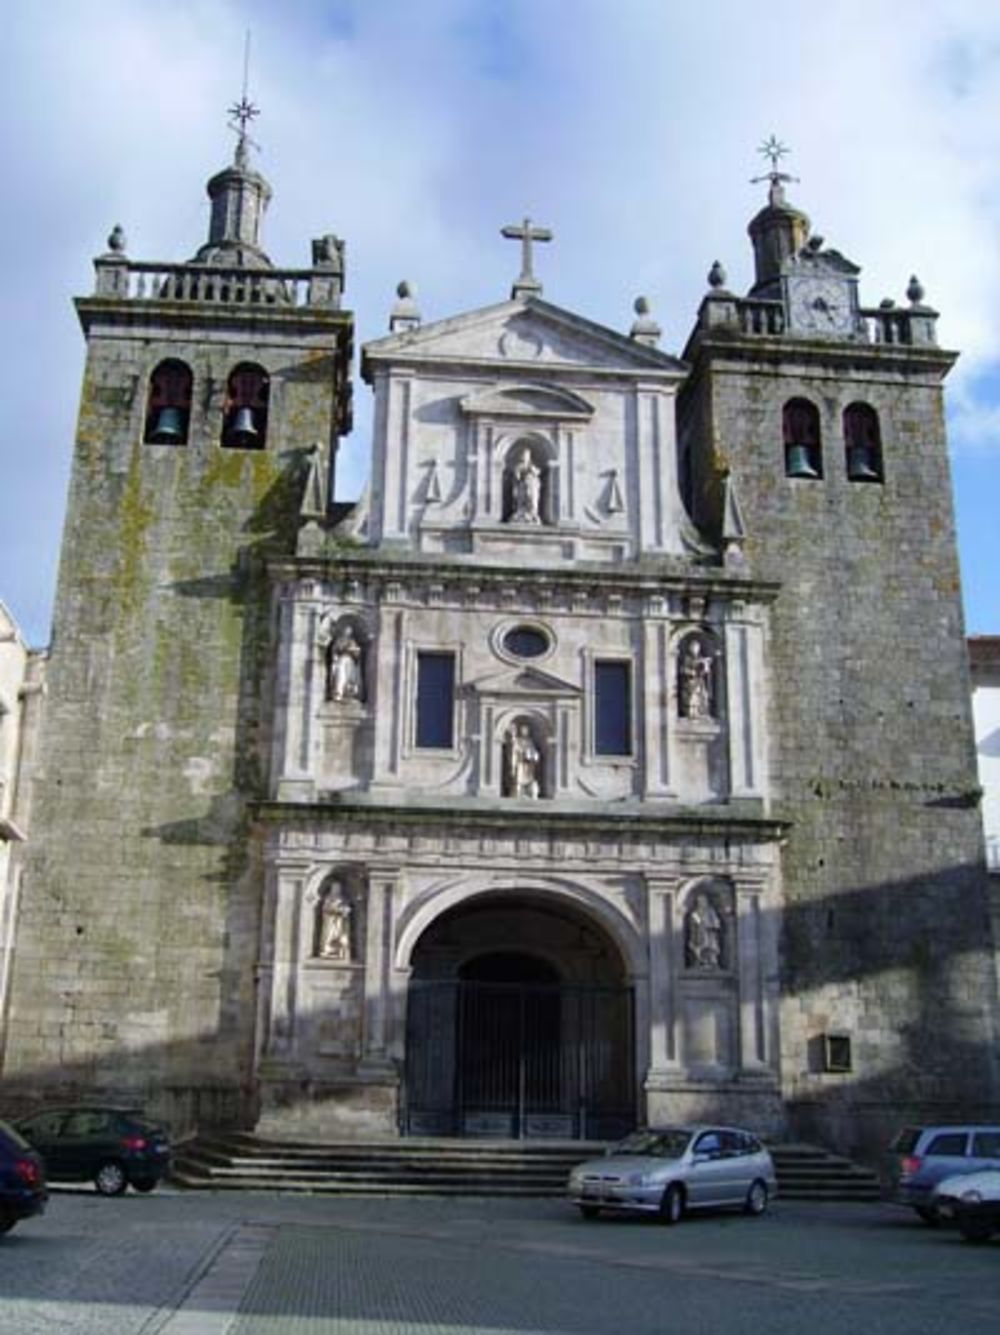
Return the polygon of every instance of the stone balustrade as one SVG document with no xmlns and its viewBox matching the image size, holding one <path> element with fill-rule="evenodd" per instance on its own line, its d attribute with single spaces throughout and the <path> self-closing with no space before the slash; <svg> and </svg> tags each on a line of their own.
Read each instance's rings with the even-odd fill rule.
<svg viewBox="0 0 1000 1335">
<path fill-rule="evenodd" d="M 95 296 L 124 300 L 190 303 L 252 307 L 321 308 L 339 310 L 343 277 L 334 269 L 254 269 L 196 264 L 138 262 L 110 254 L 94 260 L 96 273 Z"/>
<path fill-rule="evenodd" d="M 786 335 L 796 336 L 796 331 L 788 329 L 783 301 L 774 299 L 743 298 L 722 290 L 716 290 L 704 299 L 699 318 L 700 328 L 728 327 L 747 337 L 778 337 Z M 874 308 L 859 309 L 857 327 L 852 337 L 855 341 L 884 346 L 937 346 L 936 330 L 937 312 L 924 305 L 899 306 L 887 304 Z M 804 333 L 798 333 L 798 337 L 811 337 Z"/>
</svg>

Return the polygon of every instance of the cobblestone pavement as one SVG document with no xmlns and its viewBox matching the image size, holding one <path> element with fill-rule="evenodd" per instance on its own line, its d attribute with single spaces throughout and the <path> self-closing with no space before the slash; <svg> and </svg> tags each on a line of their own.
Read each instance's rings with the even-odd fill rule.
<svg viewBox="0 0 1000 1335">
<path fill-rule="evenodd" d="M 949 1232 L 928 1230 L 907 1213 L 881 1205 L 822 1206 L 780 1202 L 760 1221 L 734 1216 L 697 1217 L 671 1229 L 643 1220 L 582 1220 L 559 1200 L 521 1201 L 304 1197 L 278 1194 L 187 1194 L 165 1189 L 146 1197 L 104 1199 L 83 1191 L 55 1193 L 46 1216 L 24 1223 L 0 1242 L 0 1335 L 390 1335 L 680 1335 L 712 1333 L 767 1335 L 933 1335 L 940 1331 L 995 1335 L 1000 1323 L 1000 1241 L 972 1248 Z"/>
</svg>

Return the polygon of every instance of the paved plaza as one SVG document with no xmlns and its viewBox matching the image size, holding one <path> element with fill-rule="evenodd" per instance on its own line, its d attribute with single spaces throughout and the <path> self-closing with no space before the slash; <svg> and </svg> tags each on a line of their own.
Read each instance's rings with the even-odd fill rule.
<svg viewBox="0 0 1000 1335">
<path fill-rule="evenodd" d="M 268 1193 L 229 1194 L 181 1193 L 168 1188 L 146 1197 L 101 1198 L 87 1191 L 56 1191 L 45 1217 L 24 1223 L 0 1243 L 0 1335 L 398 1335 L 537 1335 L 686 1335 L 690 1332 L 886 1335 L 945 1332 L 995 1335 L 1000 1319 L 1000 1241 L 972 1248 L 950 1233 L 930 1231 L 893 1206 L 780 1203 L 760 1221 L 725 1215 L 693 1218 L 673 1230 L 645 1220 L 584 1221 L 559 1200 L 469 1200 L 306 1197 Z"/>
</svg>

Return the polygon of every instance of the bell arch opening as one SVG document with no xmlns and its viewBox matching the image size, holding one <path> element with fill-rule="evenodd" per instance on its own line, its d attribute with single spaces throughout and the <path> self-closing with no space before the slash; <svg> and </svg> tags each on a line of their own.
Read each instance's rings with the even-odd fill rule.
<svg viewBox="0 0 1000 1335">
<path fill-rule="evenodd" d="M 636 1106 L 633 1000 L 622 955 L 605 930 L 574 905 L 547 898 L 508 892 L 480 896 L 446 911 L 426 928 L 413 949 L 408 995 L 403 1130 L 405 1134 L 493 1137 L 508 1139 L 610 1139 L 623 1134 L 634 1126 Z"/>
</svg>

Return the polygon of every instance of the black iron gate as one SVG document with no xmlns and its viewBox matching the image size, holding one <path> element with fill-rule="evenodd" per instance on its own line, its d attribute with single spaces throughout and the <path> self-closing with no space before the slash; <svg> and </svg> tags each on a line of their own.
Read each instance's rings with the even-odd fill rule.
<svg viewBox="0 0 1000 1335">
<path fill-rule="evenodd" d="M 411 984 L 408 1001 L 407 1051 L 403 1130 L 410 1135 L 459 1135 L 523 1139 L 550 1138 L 614 1139 L 631 1129 L 635 1119 L 634 1041 L 632 995 L 630 989 L 527 984 L 416 981 Z"/>
</svg>

